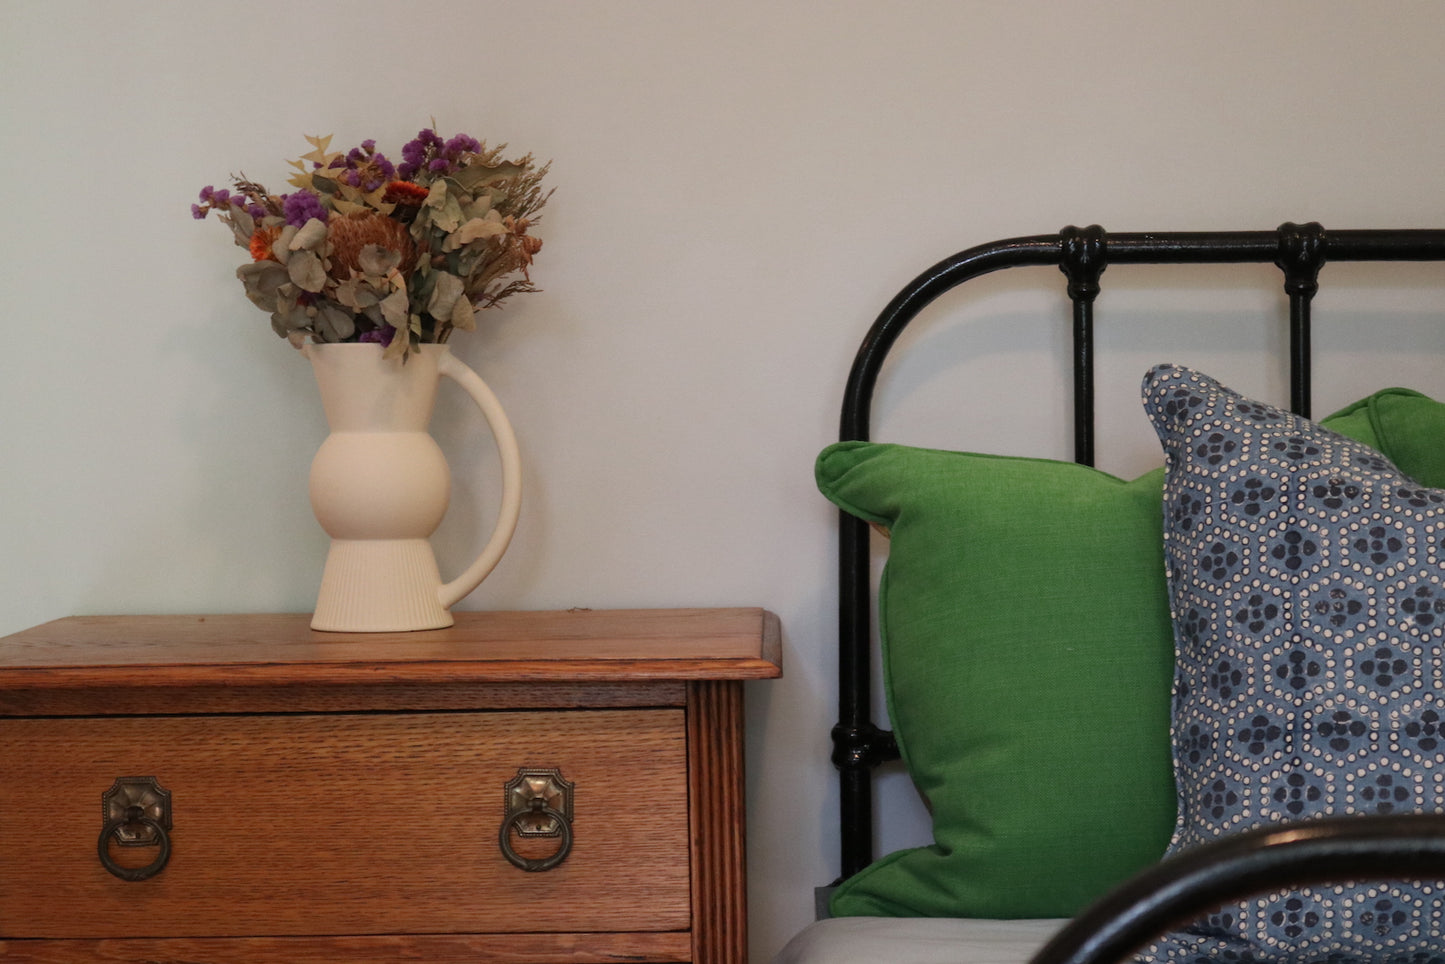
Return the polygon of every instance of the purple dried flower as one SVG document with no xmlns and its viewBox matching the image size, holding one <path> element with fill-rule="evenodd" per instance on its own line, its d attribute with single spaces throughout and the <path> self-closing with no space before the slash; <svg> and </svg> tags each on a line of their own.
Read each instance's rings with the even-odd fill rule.
<svg viewBox="0 0 1445 964">
<path fill-rule="evenodd" d="M 446 154 L 454 156 L 463 152 L 470 152 L 474 153 L 480 151 L 480 144 L 476 139 L 464 134 L 458 134 L 446 142 L 444 150 Z"/>
<path fill-rule="evenodd" d="M 396 168 L 388 159 L 375 151 L 375 140 L 366 140 L 361 146 L 353 148 L 343 157 L 339 156 L 332 161 L 330 167 L 345 170 L 337 179 L 350 186 L 369 192 L 377 191 L 396 176 Z"/>
<path fill-rule="evenodd" d="M 403 164 L 398 167 L 396 172 L 402 179 L 410 179 L 423 169 L 438 172 L 449 170 L 450 165 L 438 156 L 445 149 L 445 144 L 435 131 L 429 128 L 419 131 L 417 137 L 403 146 L 402 150 Z"/>
<path fill-rule="evenodd" d="M 191 207 L 192 214 L 195 219 L 205 219 L 207 215 L 207 211 L 198 204 L 192 204 Z"/>
<path fill-rule="evenodd" d="M 362 333 L 357 340 L 363 343 L 377 343 L 385 346 L 389 346 L 397 330 L 389 325 L 382 324 L 382 326 Z"/>
<path fill-rule="evenodd" d="M 327 214 L 318 196 L 308 191 L 298 191 L 283 197 L 283 211 L 287 225 L 303 227 L 310 219 L 316 218 L 326 222 Z"/>
<path fill-rule="evenodd" d="M 199 200 L 204 203 L 209 202 L 215 190 L 213 186 L 207 185 L 201 189 L 199 196 Z"/>
</svg>

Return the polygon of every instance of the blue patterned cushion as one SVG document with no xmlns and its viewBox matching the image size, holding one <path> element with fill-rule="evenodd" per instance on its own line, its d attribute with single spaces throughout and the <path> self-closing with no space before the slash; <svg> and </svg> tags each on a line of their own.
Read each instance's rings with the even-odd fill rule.
<svg viewBox="0 0 1445 964">
<path fill-rule="evenodd" d="M 1203 374 L 1163 365 L 1145 377 L 1145 405 L 1165 448 L 1164 540 L 1177 654 L 1172 724 L 1179 809 L 1171 854 L 1234 831 L 1331 814 L 1440 810 L 1445 783 L 1445 673 L 1440 658 L 1445 629 L 1445 490 L 1422 488 L 1374 450 L 1273 407 L 1243 398 Z M 1237 903 L 1159 942 L 1145 956 L 1152 960 L 1445 962 L 1445 888 L 1416 882 L 1317 887 Z"/>
</svg>

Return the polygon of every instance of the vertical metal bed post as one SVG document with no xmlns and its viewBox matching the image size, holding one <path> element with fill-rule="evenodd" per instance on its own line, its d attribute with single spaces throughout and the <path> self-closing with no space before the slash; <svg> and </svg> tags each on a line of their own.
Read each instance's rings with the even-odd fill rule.
<svg viewBox="0 0 1445 964">
<path fill-rule="evenodd" d="M 1308 418 L 1311 412 L 1310 339 L 1312 299 L 1318 290 L 1318 273 L 1324 263 L 1327 244 L 1325 232 L 1317 221 L 1304 224 L 1285 223 L 1279 227 L 1279 254 L 1275 262 L 1285 275 L 1284 287 L 1290 303 L 1290 407 L 1293 412 Z"/>
<path fill-rule="evenodd" d="M 1100 278 L 1107 265 L 1107 239 L 1104 231 L 1098 224 L 1086 228 L 1066 227 L 1061 233 L 1061 258 L 1060 269 L 1068 279 L 1067 292 L 1073 307 L 1073 378 L 1075 462 L 1093 467 L 1095 458 L 1094 433 L 1093 303 L 1100 291 Z"/>
<path fill-rule="evenodd" d="M 871 608 L 869 594 L 869 529 L 862 520 L 839 511 L 839 716 L 832 730 L 832 761 L 840 776 L 840 880 L 850 877 L 872 862 L 872 773 L 878 764 L 898 757 L 898 748 L 892 733 L 875 725 L 871 718 Z M 1009 266 L 1060 264 L 1060 235 L 1044 235 L 976 247 L 938 263 L 914 279 L 880 313 L 860 347 L 849 374 L 842 407 L 839 437 L 843 441 L 869 439 L 871 400 L 882 361 L 905 326 L 934 298 L 968 279 Z"/>
</svg>

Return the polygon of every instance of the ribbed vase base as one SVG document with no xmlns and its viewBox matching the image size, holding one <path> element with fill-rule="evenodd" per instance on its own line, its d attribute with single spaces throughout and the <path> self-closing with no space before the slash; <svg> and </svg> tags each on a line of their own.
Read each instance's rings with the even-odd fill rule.
<svg viewBox="0 0 1445 964">
<path fill-rule="evenodd" d="M 347 632 L 393 632 L 444 628 L 453 625 L 453 615 L 441 605 L 438 595 L 440 573 L 428 539 L 364 540 L 332 539 L 310 628 L 322 631 Z"/>
</svg>

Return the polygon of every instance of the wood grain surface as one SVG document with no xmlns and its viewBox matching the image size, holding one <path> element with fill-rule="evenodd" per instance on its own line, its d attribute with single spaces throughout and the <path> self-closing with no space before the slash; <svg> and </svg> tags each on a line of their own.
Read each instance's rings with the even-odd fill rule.
<svg viewBox="0 0 1445 964">
<path fill-rule="evenodd" d="M 0 959 L 10 964 L 273 964 L 397 964 L 402 961 L 423 964 L 606 964 L 623 961 L 632 964 L 669 964 L 689 961 L 689 939 L 686 932 L 641 933 L 402 935 L 331 937 L 205 939 L 0 940 Z"/>
<path fill-rule="evenodd" d="M 197 616 L 78 616 L 57 620 L 0 639 L 0 686 L 24 685 L 27 673 L 56 677 L 53 685 L 83 685 L 101 671 L 106 685 L 119 685 L 126 666 L 144 669 L 149 683 L 194 683 L 222 670 L 234 682 L 242 678 L 279 682 L 301 674 L 312 682 L 365 682 L 373 678 L 404 679 L 478 678 L 495 681 L 598 677 L 616 678 L 620 669 L 633 678 L 765 678 L 778 675 L 777 617 L 761 609 L 657 609 L 457 613 L 453 628 L 405 633 L 333 633 L 312 631 L 306 614 L 252 614 Z"/>
<path fill-rule="evenodd" d="M 60 619 L 0 640 L 0 767 L 12 802 L 0 824 L 0 960 L 41 963 L 81 961 L 184 964 L 381 962 L 595 964 L 612 961 L 741 964 L 746 961 L 742 681 L 780 676 L 780 630 L 776 616 L 760 608 L 458 613 L 450 629 L 415 633 L 341 634 L 312 632 L 307 615 L 95 616 Z M 172 861 L 153 879 L 126 883 L 106 873 L 97 856 L 102 792 L 125 776 L 154 776 L 173 796 Z M 505 785 L 521 767 L 558 767 L 575 785 L 574 850 L 560 866 L 537 874 L 516 869 L 499 852 Z M 107 854 L 123 865 L 145 864 L 156 851 L 108 845 Z M 556 849 L 555 839 L 514 840 L 523 856 L 542 857 Z"/>
<path fill-rule="evenodd" d="M 483 932 L 685 930 L 690 926 L 689 827 L 684 711 L 664 709 L 432 714 L 0 719 L 0 755 L 8 786 L 26 801 L 0 823 L 0 936 L 86 938 Z M 127 883 L 108 874 L 97 859 L 101 795 L 118 776 L 153 776 L 173 794 L 173 856 L 164 871 L 150 880 Z M 540 873 L 521 872 L 502 857 L 496 837 L 504 815 L 504 787 L 521 766 L 557 767 L 576 784 L 573 852 L 558 868 Z"/>
</svg>

